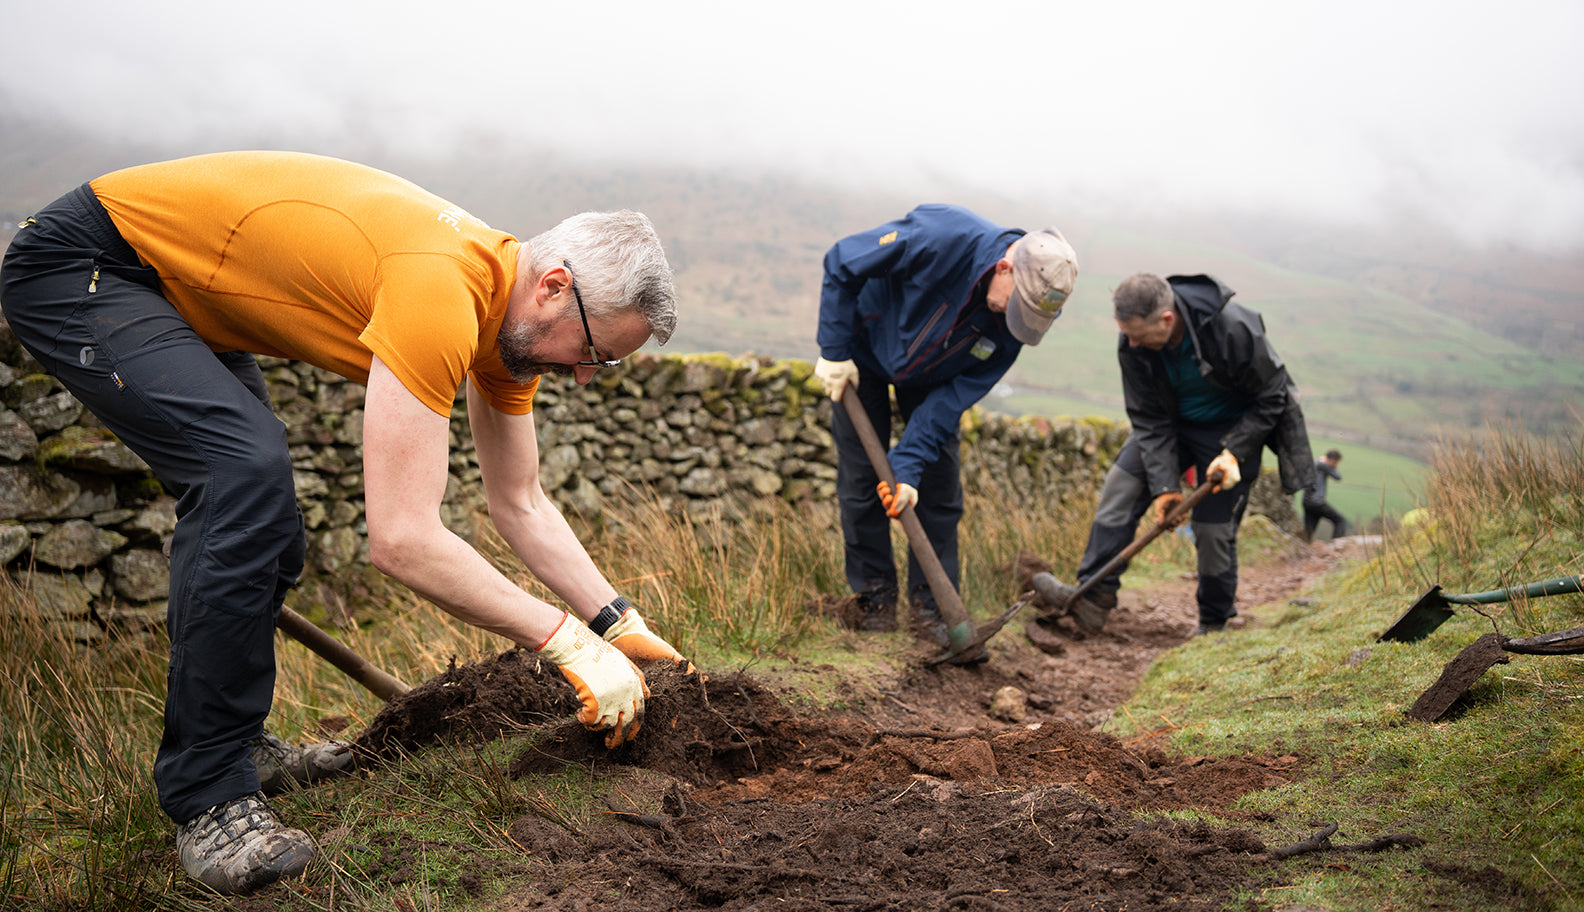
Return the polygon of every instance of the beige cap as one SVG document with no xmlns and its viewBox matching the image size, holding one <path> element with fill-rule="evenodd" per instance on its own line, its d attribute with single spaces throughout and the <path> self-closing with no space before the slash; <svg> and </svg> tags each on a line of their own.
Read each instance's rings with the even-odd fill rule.
<svg viewBox="0 0 1584 912">
<path fill-rule="evenodd" d="M 1014 289 L 1007 306 L 1007 323 L 1014 337 L 1024 344 L 1037 346 L 1073 290 L 1078 270 L 1075 252 L 1056 228 L 1052 227 L 1027 234 L 1016 243 L 1012 255 Z"/>
</svg>

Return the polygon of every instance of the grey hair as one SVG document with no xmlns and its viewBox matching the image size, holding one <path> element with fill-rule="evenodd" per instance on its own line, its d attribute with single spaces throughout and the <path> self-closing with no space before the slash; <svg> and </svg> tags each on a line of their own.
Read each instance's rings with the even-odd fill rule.
<svg viewBox="0 0 1584 912">
<path fill-rule="evenodd" d="M 1120 322 L 1139 319 L 1155 322 L 1166 312 L 1173 308 L 1175 299 L 1171 286 L 1162 277 L 1147 273 L 1138 273 L 1124 280 L 1113 293 L 1115 319 Z"/>
<path fill-rule="evenodd" d="M 664 344 L 674 332 L 676 321 L 676 295 L 672 272 L 654 227 L 644 214 L 629 209 L 612 212 L 585 212 L 570 217 L 528 241 L 533 275 L 538 276 L 569 262 L 589 318 L 608 316 L 619 310 L 635 309 L 642 315 L 656 344 Z M 569 301 L 569 308 L 576 310 L 576 301 Z"/>
</svg>

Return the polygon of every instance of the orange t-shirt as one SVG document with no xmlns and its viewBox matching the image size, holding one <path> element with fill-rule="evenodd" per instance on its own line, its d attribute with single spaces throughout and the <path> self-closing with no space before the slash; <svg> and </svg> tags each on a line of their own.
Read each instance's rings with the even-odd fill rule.
<svg viewBox="0 0 1584 912">
<path fill-rule="evenodd" d="M 434 411 L 448 415 L 460 385 L 470 374 L 491 405 L 512 415 L 530 412 L 537 380 L 519 384 L 504 370 L 495 344 L 515 276 L 519 242 L 410 182 L 370 167 L 313 155 L 277 152 L 235 152 L 200 156 L 118 170 L 90 183 L 124 239 L 160 277 L 162 292 L 212 349 L 244 351 L 299 360 L 366 384 L 372 355 L 376 353 L 406 388 Z"/>
</svg>

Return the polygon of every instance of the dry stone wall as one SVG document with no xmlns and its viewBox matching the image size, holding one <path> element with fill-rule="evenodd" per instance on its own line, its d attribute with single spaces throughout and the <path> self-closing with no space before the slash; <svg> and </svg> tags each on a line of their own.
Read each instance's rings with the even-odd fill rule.
<svg viewBox="0 0 1584 912">
<path fill-rule="evenodd" d="M 831 401 L 820 392 L 808 362 L 718 355 L 668 356 L 641 354 L 582 388 L 563 378 L 545 377 L 536 404 L 543 488 L 565 511 L 591 515 L 622 498 L 650 498 L 666 508 L 726 516 L 751 515 L 772 497 L 795 503 L 834 504 L 835 454 L 829 428 Z M 0 321 L 0 562 L 14 583 L 31 589 L 40 608 L 93 640 L 112 625 L 147 627 L 163 621 L 169 582 L 165 553 L 175 525 L 175 506 L 137 456 L 121 444 L 30 358 Z M 310 543 L 305 583 L 332 598 L 369 576 L 362 497 L 361 440 L 364 387 L 302 363 L 260 359 L 276 411 L 287 427 L 297 491 Z M 1093 496 L 1104 472 L 1125 438 L 1126 428 L 1104 420 L 1009 419 L 975 410 L 964 418 L 964 486 L 995 496 L 1039 497 L 1052 504 Z M 467 539 L 476 533 L 482 506 L 480 475 L 460 395 L 452 415 L 450 475 L 442 512 L 448 526 Z"/>
</svg>

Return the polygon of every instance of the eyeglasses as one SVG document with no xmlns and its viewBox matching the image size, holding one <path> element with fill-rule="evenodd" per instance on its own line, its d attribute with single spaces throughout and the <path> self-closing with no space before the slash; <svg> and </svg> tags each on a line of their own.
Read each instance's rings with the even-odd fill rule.
<svg viewBox="0 0 1584 912">
<path fill-rule="evenodd" d="M 591 360 L 574 362 L 578 366 L 587 366 L 597 368 L 612 368 L 620 365 L 620 359 L 610 360 L 600 359 L 596 351 L 577 281 L 569 261 L 564 258 L 563 263 L 571 277 L 571 285 L 579 311 L 586 339 Z"/>
</svg>

